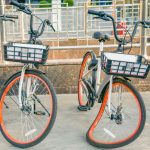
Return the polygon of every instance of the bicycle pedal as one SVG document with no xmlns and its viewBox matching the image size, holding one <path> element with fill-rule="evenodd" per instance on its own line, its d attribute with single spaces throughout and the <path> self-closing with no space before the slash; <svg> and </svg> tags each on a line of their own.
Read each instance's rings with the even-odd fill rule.
<svg viewBox="0 0 150 150">
<path fill-rule="evenodd" d="M 82 111 L 86 111 L 90 109 L 89 108 L 88 106 L 80 105 L 78 106 L 78 110 Z"/>
<path fill-rule="evenodd" d="M 38 111 L 34 112 L 34 114 L 39 115 L 43 115 L 43 117 L 46 113 L 42 111 Z"/>
</svg>

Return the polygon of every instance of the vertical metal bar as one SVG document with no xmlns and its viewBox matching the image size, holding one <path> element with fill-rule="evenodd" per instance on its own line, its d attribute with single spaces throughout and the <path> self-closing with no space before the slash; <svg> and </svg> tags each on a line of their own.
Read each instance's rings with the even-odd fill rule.
<svg viewBox="0 0 150 150">
<path fill-rule="evenodd" d="M 142 10 L 141 12 L 142 8 L 142 1 L 140 1 L 139 10 L 139 20 L 142 20 Z M 140 28 L 139 31 L 140 31 L 139 35 L 140 37 L 139 36 L 140 40 L 140 44 L 141 46 L 142 38 L 142 28 Z M 140 48 L 140 54 L 142 54 L 142 50 L 141 49 L 143 48 Z"/>
<path fill-rule="evenodd" d="M 118 19 L 117 17 L 118 17 L 117 13 L 118 14 L 117 6 L 117 2 L 118 1 L 114 0 L 114 10 L 116 14 L 115 15 L 115 19 L 116 23 Z M 116 44 L 116 40 L 114 38 L 114 44 Z M 114 35 L 114 31 L 112 31 L 113 36 Z"/>
<path fill-rule="evenodd" d="M 147 44 L 146 29 L 144 28 L 142 28 L 142 33 L 141 42 L 141 46 L 142 54 L 145 56 L 147 56 Z M 148 0 L 141 0 L 142 6 L 142 12 L 141 10 L 142 14 L 142 20 L 147 20 L 148 12 L 148 8 L 147 3 L 148 5 Z"/>
<path fill-rule="evenodd" d="M 22 40 L 23 42 L 25 39 L 25 34 L 24 21 L 24 13 L 21 12 L 21 28 Z"/>
<path fill-rule="evenodd" d="M 67 41 L 69 38 L 69 14 L 68 3 L 66 3 L 67 11 Z"/>
<path fill-rule="evenodd" d="M 132 9 L 131 7 L 132 11 L 131 14 L 132 12 L 132 26 L 134 23 L 134 14 L 133 16 L 134 12 L 135 9 L 134 8 L 133 0 L 131 1 L 132 3 Z"/>
<path fill-rule="evenodd" d="M 1 56 L 0 61 L 2 64 L 4 60 L 3 59 L 3 44 L 5 40 L 5 39 L 4 35 L 5 37 L 4 31 L 4 25 L 2 21 L 0 21 L 0 34 L 1 38 L 0 36 L 1 42 L 0 41 L 1 44 L 1 48 L 0 46 L 1 50 Z M 4 1 L 2 0 L 0 0 L 0 15 L 3 15 L 4 13 Z"/>
<path fill-rule="evenodd" d="M 77 36 L 76 34 L 77 40 L 78 38 L 79 40 L 78 33 L 79 35 L 79 30 L 78 29 L 79 25 L 78 18 L 79 20 L 78 15 L 79 15 L 78 12 L 78 6 L 76 6 L 76 24 Z M 77 41 L 77 46 L 78 44 L 78 40 Z"/>
<path fill-rule="evenodd" d="M 86 44 L 87 45 L 89 45 L 88 30 L 88 16 L 87 12 L 88 8 L 88 4 L 87 1 L 84 5 L 85 9 L 84 8 L 85 13 L 84 11 L 85 15 L 84 13 L 85 18 L 84 22 L 85 21 L 84 23 L 86 24 L 84 24 L 85 30 Z"/>
<path fill-rule="evenodd" d="M 87 6 L 88 8 L 87 3 L 85 3 L 84 8 L 84 23 L 85 35 L 87 35 Z"/>
</svg>

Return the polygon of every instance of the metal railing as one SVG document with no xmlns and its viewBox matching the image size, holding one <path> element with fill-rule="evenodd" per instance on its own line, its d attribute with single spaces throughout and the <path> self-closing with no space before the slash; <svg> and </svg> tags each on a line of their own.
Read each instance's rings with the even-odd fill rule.
<svg viewBox="0 0 150 150">
<path fill-rule="evenodd" d="M 131 4 L 127 4 L 123 1 L 120 3 L 114 0 L 112 4 L 102 5 L 96 5 L 96 3 L 88 4 L 90 3 L 77 3 L 74 7 L 70 7 L 66 4 L 62 4 L 58 7 L 40 8 L 39 5 L 33 5 L 29 4 L 29 5 L 34 13 L 43 19 L 50 19 L 57 31 L 54 33 L 48 26 L 40 40 L 47 41 L 54 41 L 58 43 L 56 47 L 52 47 L 52 49 L 70 49 L 70 47 L 66 45 L 67 46 L 60 46 L 60 41 L 66 41 L 70 39 L 77 39 L 77 41 L 85 39 L 87 41 L 84 47 L 99 47 L 96 45 L 91 45 L 89 41 L 91 40 L 93 32 L 99 31 L 110 34 L 113 39 L 112 24 L 111 22 L 106 22 L 102 20 L 93 19 L 93 16 L 87 14 L 87 10 L 90 9 L 99 10 L 107 12 L 115 17 L 116 22 L 121 22 L 124 26 L 124 28 L 130 28 L 134 25 L 136 21 L 141 20 L 141 4 L 139 1 L 133 0 Z M 19 19 L 15 23 L 9 22 L 4 23 L 4 42 L 11 41 L 18 41 L 22 42 L 28 40 L 29 36 L 28 37 L 29 25 L 29 16 L 21 12 L 16 11 L 16 8 L 12 6 L 6 6 L 5 4 L 4 9 L 5 14 L 12 14 L 19 15 Z M 39 26 L 40 22 L 38 19 L 34 19 L 34 25 L 36 29 Z M 139 32 L 137 32 L 136 36 L 141 42 L 141 33 L 139 27 Z M 148 19 L 150 19 L 150 0 L 149 0 L 148 7 Z M 123 33 L 122 29 L 118 25 L 118 33 L 122 34 Z M 112 47 L 112 45 L 116 45 L 116 41 L 115 41 L 106 47 Z M 72 47 L 80 48 L 80 44 L 77 44 Z M 147 31 L 147 37 L 150 37 L 150 30 Z M 136 46 L 140 46 L 140 43 L 134 45 Z M 150 43 L 147 44 L 149 47 Z M 81 47 L 82 48 L 83 44 Z"/>
<path fill-rule="evenodd" d="M 72 7 L 62 7 L 54 8 L 54 9 L 58 9 L 54 11 L 53 8 L 52 7 L 48 8 L 38 8 L 37 5 L 32 5 L 32 9 L 35 14 L 42 18 L 47 18 L 51 20 L 55 27 L 59 30 L 55 33 L 54 34 L 50 28 L 46 28 L 45 32 L 41 38 L 43 40 L 65 40 L 75 38 L 79 39 L 91 37 L 93 32 L 98 30 L 111 34 L 113 38 L 112 30 L 112 26 L 111 22 L 106 23 L 105 21 L 101 20 L 94 20 L 92 15 L 87 15 L 87 10 L 89 9 L 102 10 L 110 14 L 114 15 L 115 18 L 116 16 L 116 22 L 123 22 L 125 23 L 127 27 L 131 27 L 137 20 L 140 20 L 140 4 L 116 4 L 103 6 L 95 5 L 91 5 L 91 6 L 86 3 L 80 3 L 76 6 Z M 10 14 L 17 14 L 19 15 L 19 19 L 15 24 L 13 23 L 7 22 L 5 26 L 7 30 L 7 32 L 5 32 L 6 37 L 6 41 L 18 40 L 23 39 L 21 40 L 26 40 L 28 39 L 29 21 L 28 16 L 25 14 L 20 12 L 16 12 L 16 8 L 15 10 L 14 7 L 10 6 L 5 6 L 5 13 Z M 39 20 L 35 19 L 34 22 L 36 27 L 40 24 Z M 56 16 L 55 18 L 54 20 L 54 16 Z M 61 17 L 61 21 L 59 21 L 60 19 Z M 57 14 L 52 13 L 54 12 Z"/>
</svg>

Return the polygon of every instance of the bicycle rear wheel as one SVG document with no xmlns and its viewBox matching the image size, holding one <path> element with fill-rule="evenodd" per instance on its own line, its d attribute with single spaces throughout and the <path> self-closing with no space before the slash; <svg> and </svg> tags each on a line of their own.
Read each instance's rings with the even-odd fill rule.
<svg viewBox="0 0 150 150">
<path fill-rule="evenodd" d="M 20 109 L 19 105 L 19 101 L 18 97 L 19 93 L 19 84 L 21 73 L 17 73 L 11 78 L 9 80 L 4 87 L 1 94 L 1 116 L 2 120 L 0 126 L 2 133 L 8 142 L 9 142 L 15 146 L 22 148 L 25 148 L 33 146 L 37 144 L 43 140 L 48 134 L 53 126 L 56 116 L 57 106 L 56 95 L 52 85 L 46 76 L 36 71 L 30 70 L 31 71 L 26 71 L 23 83 L 22 94 L 22 98 L 21 98 L 23 106 Z M 30 87 L 28 83 L 28 82 L 30 82 Z M 29 93 L 26 92 L 28 91 Z"/>
<path fill-rule="evenodd" d="M 87 133 L 87 141 L 91 144 L 97 147 L 104 148 L 115 148 L 123 146 L 128 144 L 134 140 L 139 136 L 142 131 L 144 127 L 146 116 L 145 106 L 143 102 L 142 98 L 136 89 L 129 83 L 128 82 L 121 79 L 116 79 L 113 81 L 112 90 L 111 107 L 111 117 L 109 114 L 108 95 L 109 91 L 108 86 L 105 95 L 103 99 L 103 102 L 97 116 Z"/>
<path fill-rule="evenodd" d="M 92 82 L 92 73 L 91 71 L 88 75 L 87 73 L 89 72 L 88 68 L 90 61 L 91 63 L 92 58 L 92 54 L 91 52 L 87 52 L 84 57 L 81 65 L 79 77 L 78 86 L 78 97 L 79 105 L 82 106 L 86 106 L 88 101 L 88 96 L 87 98 L 88 92 L 88 90 L 87 90 L 85 85 L 84 84 L 82 80 L 83 77 L 90 82 Z"/>
</svg>

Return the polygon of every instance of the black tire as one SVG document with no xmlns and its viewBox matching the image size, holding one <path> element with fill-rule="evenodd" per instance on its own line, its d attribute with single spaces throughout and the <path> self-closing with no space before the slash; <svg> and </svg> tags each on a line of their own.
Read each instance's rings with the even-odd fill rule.
<svg viewBox="0 0 150 150">
<path fill-rule="evenodd" d="M 47 77 L 42 73 L 38 72 L 40 71 L 32 70 L 26 70 L 25 76 L 33 77 L 34 80 L 34 77 L 43 83 L 41 86 L 45 85 L 47 89 L 46 90 L 50 92 L 50 100 L 49 97 L 47 99 L 49 100 L 45 100 L 46 98 L 45 99 L 47 92 L 44 96 L 43 102 L 44 104 L 44 101 L 51 101 L 50 104 L 52 104 L 52 112 L 49 112 L 49 115 L 46 114 L 43 118 L 46 117 L 51 119 L 45 119 L 46 125 L 44 129 L 40 131 L 43 132 L 40 134 L 39 132 L 38 136 L 36 136 L 34 140 L 30 140 L 30 142 L 23 143 L 19 141 L 20 142 L 15 142 L 17 141 L 17 137 L 15 140 L 12 140 L 12 136 L 11 138 L 9 138 L 9 134 L 5 131 L 3 126 L 1 123 L 0 128 L 2 133 L 6 140 L 13 145 L 20 148 L 26 148 L 31 147 L 41 142 L 48 134 L 51 130 L 54 124 L 57 112 L 57 100 L 55 91 L 51 83 Z M 18 73 L 14 74 L 6 83 L 3 88 L 0 95 L 2 102 L 4 94 L 7 88 L 13 81 L 17 81 L 20 78 L 21 74 L 19 71 Z M 38 116 L 36 116 L 39 120 L 39 115 L 40 111 L 36 114 Z M 42 109 L 44 110 L 44 108 L 40 103 L 37 104 L 41 106 L 39 107 L 43 107 Z M 21 113 L 25 114 L 20 108 L 20 110 L 18 109 Z M 51 106 L 46 106 L 45 109 L 49 110 L 47 108 Z M 35 119 L 31 120 L 34 122 L 37 119 L 33 120 Z M 42 122 L 40 122 L 40 125 L 42 125 Z M 5 107 L 3 104 L 2 108 L 2 110 L 4 106 Z M 15 83 L 14 85 L 18 82 L 14 82 Z M 32 119 L 31 117 L 28 118 Z M 6 105 L 8 104 L 6 103 L 5 103 Z M 42 114 L 42 113 L 40 114 L 41 116 Z M 26 114 L 27 118 L 29 115 L 27 116 Z M 21 128 L 24 129 L 24 127 Z M 45 92 L 44 90 L 43 93 Z M 9 91 L 8 94 L 9 96 Z M 24 135 L 27 136 L 29 135 Z M 39 109 L 38 107 L 37 109 Z M 34 113 L 33 115 L 35 115 Z M 11 91 L 11 88 L 10 89 Z M 34 101 L 35 103 L 35 100 Z M 9 105 L 8 106 L 9 108 Z M 19 134 L 19 131 L 18 132 Z"/>
<path fill-rule="evenodd" d="M 123 141 L 118 143 L 112 142 L 112 143 L 107 139 L 109 142 L 104 143 L 105 139 L 103 141 L 103 138 L 101 137 L 101 140 L 95 139 L 94 138 L 93 133 L 96 128 L 98 126 L 98 122 L 100 124 L 102 124 L 103 117 L 106 110 L 103 110 L 103 112 L 101 114 L 102 115 L 101 118 L 98 118 L 100 114 L 100 111 L 99 112 L 95 120 L 89 129 L 86 135 L 87 142 L 92 145 L 96 147 L 103 148 L 107 148 L 109 149 L 121 147 L 126 145 L 132 142 L 136 139 L 138 138 L 142 131 L 144 127 L 146 118 L 146 112 L 144 103 L 142 98 L 138 91 L 128 82 L 122 79 L 114 79 L 113 84 L 122 83 L 120 84 L 124 85 L 130 89 L 134 96 L 136 96 L 140 110 L 141 115 L 140 120 L 138 123 L 138 128 L 136 128 L 133 135 L 128 137 L 131 137 L 129 138 L 125 138 L 127 139 Z M 104 99 L 100 109 L 103 107 Z M 106 109 L 107 105 L 105 104 L 104 103 L 105 108 L 103 109 Z M 108 90 L 108 86 L 106 91 L 105 95 L 106 94 Z M 118 132 L 121 134 L 121 131 Z M 102 136 L 103 135 L 100 135 L 98 136 Z M 130 110 L 129 110 L 127 111 L 132 111 Z M 125 130 L 127 128 L 126 126 Z M 104 132 L 101 128 L 100 130 L 102 130 Z M 126 132 L 126 131 L 127 130 L 123 131 Z M 96 123 L 97 121 L 97 125 Z M 131 125 L 130 123 L 129 125 Z M 119 128 L 118 129 L 119 131 Z"/>
<path fill-rule="evenodd" d="M 95 56 L 94 52 L 90 51 L 92 52 L 88 52 L 84 55 L 80 70 L 78 84 L 78 98 L 79 106 L 86 106 L 88 101 L 88 99 L 86 95 L 85 97 L 83 92 L 87 91 L 86 87 L 83 86 L 82 79 L 84 71 L 88 68 L 89 64 L 89 61 L 90 63 L 93 58 L 93 54 L 94 56 L 95 58 Z M 93 75 L 94 74 L 91 74 L 91 78 Z"/>
</svg>

